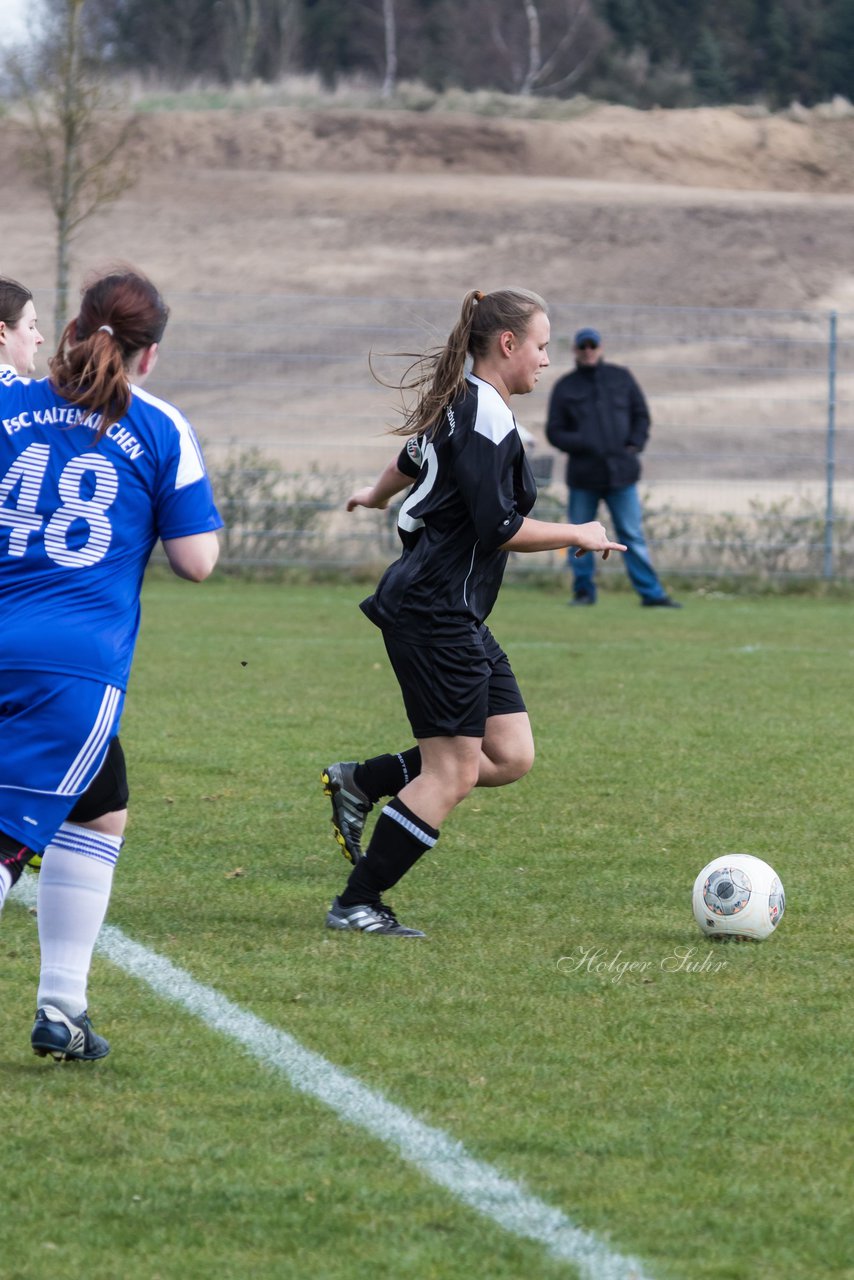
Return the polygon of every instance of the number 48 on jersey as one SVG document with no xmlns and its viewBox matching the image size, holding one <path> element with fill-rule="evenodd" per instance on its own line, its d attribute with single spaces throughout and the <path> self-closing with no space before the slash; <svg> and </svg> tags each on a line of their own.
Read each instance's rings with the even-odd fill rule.
<svg viewBox="0 0 854 1280">
<path fill-rule="evenodd" d="M 59 475 L 57 489 L 60 502 L 48 516 L 40 513 L 39 504 L 50 460 L 50 445 L 33 442 L 16 458 L 0 482 L 0 529 L 10 529 L 7 555 L 16 558 L 25 557 L 32 537 L 43 534 L 45 554 L 58 565 L 71 568 L 95 565 L 107 554 L 112 538 L 112 527 L 106 514 L 118 495 L 119 482 L 117 472 L 109 459 L 98 453 L 80 454 L 69 460 Z M 69 546 L 69 532 L 76 523 L 75 540 L 79 545 Z M 85 525 L 86 531 L 85 541 L 80 542 Z"/>
</svg>

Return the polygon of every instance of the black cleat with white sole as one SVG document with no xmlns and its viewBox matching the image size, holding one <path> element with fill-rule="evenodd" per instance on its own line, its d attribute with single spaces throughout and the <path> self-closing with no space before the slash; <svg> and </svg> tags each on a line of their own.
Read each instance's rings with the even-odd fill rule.
<svg viewBox="0 0 854 1280">
<path fill-rule="evenodd" d="M 391 908 L 382 903 L 372 904 L 358 904 L 351 907 L 342 907 L 336 897 L 325 919 L 327 927 L 339 930 L 354 930 L 374 934 L 415 937 L 426 937 L 423 931 L 410 928 L 400 924 Z"/>
</svg>

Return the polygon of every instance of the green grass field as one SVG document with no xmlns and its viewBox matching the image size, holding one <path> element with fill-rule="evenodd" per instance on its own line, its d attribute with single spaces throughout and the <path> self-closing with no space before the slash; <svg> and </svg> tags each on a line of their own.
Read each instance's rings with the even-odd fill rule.
<svg viewBox="0 0 854 1280">
<path fill-rule="evenodd" d="M 850 1131 L 851 1013 L 851 604 L 804 597 L 758 599 L 689 595 L 683 612 L 641 610 L 630 594 L 607 594 L 595 610 L 567 610 L 565 594 L 508 584 L 492 621 L 524 687 L 539 749 L 534 772 L 511 788 L 476 793 L 447 820 L 439 845 L 389 897 L 403 920 L 427 930 L 426 942 L 332 934 L 322 926 L 326 907 L 346 877 L 318 780 L 324 764 L 411 744 L 379 635 L 356 610 L 363 588 L 214 582 L 198 588 L 154 577 L 145 587 L 143 628 L 122 731 L 132 779 L 131 818 L 108 919 L 127 934 L 437 1128 L 661 1280 L 818 1280 L 852 1276 Z M 28 1049 L 38 974 L 34 919 L 12 898 L 0 922 L 3 993 L 0 1261 L 2 1279 L 137 1280 L 421 1277 L 449 1280 L 573 1277 L 574 1268 L 463 1205 L 376 1139 L 341 1120 L 221 1035 L 98 956 L 90 985 L 90 1013 L 114 1050 L 103 1064 L 54 1066 Z M 786 884 L 787 912 L 778 934 L 765 944 L 709 944 L 696 930 L 689 905 L 693 878 L 710 857 L 738 849 L 770 860 Z"/>
</svg>

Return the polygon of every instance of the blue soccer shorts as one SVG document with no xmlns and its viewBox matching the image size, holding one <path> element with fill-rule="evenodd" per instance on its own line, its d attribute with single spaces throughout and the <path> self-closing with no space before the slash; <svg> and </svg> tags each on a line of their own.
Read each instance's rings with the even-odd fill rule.
<svg viewBox="0 0 854 1280">
<path fill-rule="evenodd" d="M 38 852 L 43 851 L 81 796 L 99 772 L 118 729 L 125 696 L 121 689 L 93 680 L 57 673 L 0 670 L 0 830 Z"/>
</svg>

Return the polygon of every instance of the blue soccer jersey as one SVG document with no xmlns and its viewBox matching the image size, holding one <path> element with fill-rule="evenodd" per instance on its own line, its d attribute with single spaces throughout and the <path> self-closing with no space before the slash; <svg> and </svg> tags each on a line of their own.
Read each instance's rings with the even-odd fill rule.
<svg viewBox="0 0 854 1280">
<path fill-rule="evenodd" d="M 139 596 L 144 571 L 154 543 L 218 529 L 222 525 L 198 443 L 188 422 L 175 407 L 133 385 L 129 410 L 96 441 L 99 418 L 59 397 L 48 380 L 29 380 L 4 367 L 0 378 L 0 668 L 51 671 L 92 678 L 126 689 L 139 623 Z"/>
</svg>

